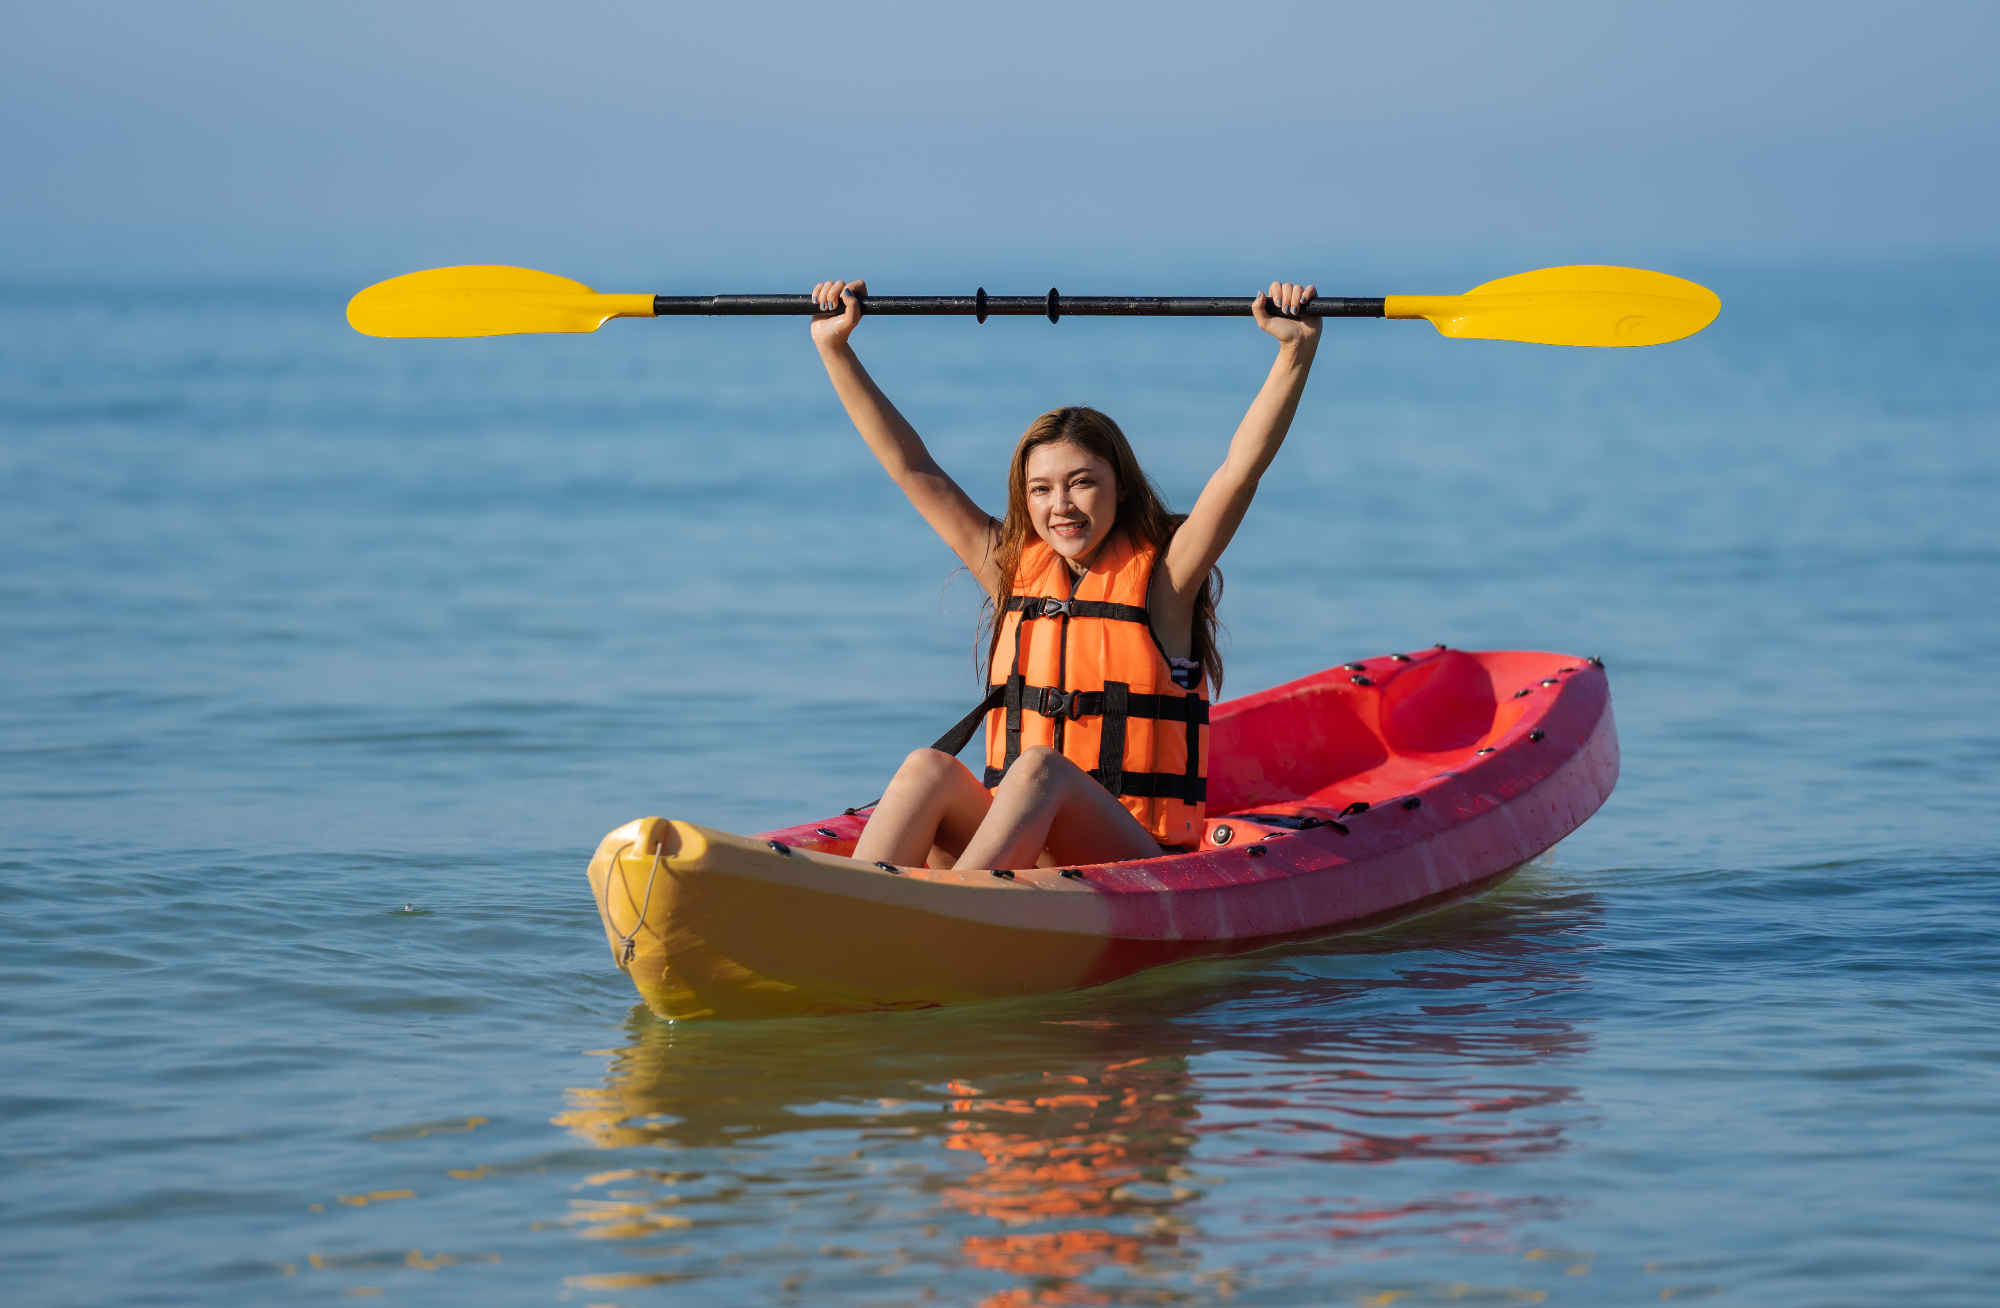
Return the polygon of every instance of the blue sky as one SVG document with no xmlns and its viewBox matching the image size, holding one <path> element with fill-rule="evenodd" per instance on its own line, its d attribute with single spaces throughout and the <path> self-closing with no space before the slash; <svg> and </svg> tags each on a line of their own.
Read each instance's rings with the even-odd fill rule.
<svg viewBox="0 0 2000 1308">
<path fill-rule="evenodd" d="M 1100 269 L 1124 290 L 1199 291 L 1168 272 L 1312 260 L 1367 265 L 1393 249 L 1512 251 L 1525 260 L 1637 262 L 1654 252 L 1913 251 L 1993 247 L 2000 188 L 2000 5 L 1985 3 L 1556 3 L 932 4 L 348 3 L 15 3 L 0 9 L 4 267 L 15 272 L 87 262 L 320 260 L 330 267 L 533 260 L 588 278 L 614 266 L 650 277 L 629 289 L 769 289 L 826 268 L 979 269 L 993 280 Z"/>
</svg>

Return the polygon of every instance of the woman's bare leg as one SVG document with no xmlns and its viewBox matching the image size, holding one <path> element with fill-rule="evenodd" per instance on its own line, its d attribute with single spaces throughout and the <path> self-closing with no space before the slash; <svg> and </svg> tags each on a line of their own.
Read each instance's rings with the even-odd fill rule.
<svg viewBox="0 0 2000 1308">
<path fill-rule="evenodd" d="M 1023 869 L 1034 866 L 1045 848 L 1063 866 L 1156 857 L 1162 852 L 1160 844 L 1116 798 L 1079 766 L 1047 746 L 1034 746 L 1023 752 L 993 793 L 991 805 L 957 861 L 955 867 Z"/>
<path fill-rule="evenodd" d="M 934 846 L 955 858 L 974 837 L 994 798 L 960 761 L 935 749 L 919 749 L 908 756 L 888 786 L 858 840 L 853 857 L 868 862 L 888 862 L 898 866 L 923 867 Z"/>
</svg>

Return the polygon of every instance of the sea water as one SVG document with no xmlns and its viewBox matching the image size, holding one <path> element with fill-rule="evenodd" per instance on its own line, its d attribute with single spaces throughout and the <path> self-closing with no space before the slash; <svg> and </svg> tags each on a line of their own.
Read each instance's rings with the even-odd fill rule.
<svg viewBox="0 0 2000 1308">
<path fill-rule="evenodd" d="M 1227 697 L 1357 657 L 1430 646 L 1545 649 L 1606 659 L 1624 750 L 1620 787 L 1588 825 L 1497 892 L 1391 930 L 1160 970 L 1088 993 L 929 1012 L 757 1023 L 660 1023 L 610 962 L 582 869 L 604 831 L 655 812 L 749 832 L 857 804 L 973 700 L 975 592 L 848 428 L 796 320 L 616 322 L 595 336 L 439 342 L 364 340 L 341 321 L 346 284 L 13 281 L 0 303 L 0 1299 L 34 1305 L 285 1303 L 372 1297 L 424 1304 L 1616 1304 L 1699 1298 L 1750 1305 L 1987 1304 L 2000 1264 L 2000 329 L 1990 314 L 2000 263 L 1946 259 L 1868 264 L 1687 263 L 1726 305 L 1703 336 L 1656 350 L 1586 351 L 1440 339 L 1422 323 L 1333 323 L 1290 439 L 1226 559 Z M 1214 467 L 1273 350 L 1246 322 L 879 321 L 856 338 L 867 363 L 979 503 L 998 508 L 1009 445 L 1036 412 L 1078 401 L 1112 412 L 1182 508 Z"/>
</svg>

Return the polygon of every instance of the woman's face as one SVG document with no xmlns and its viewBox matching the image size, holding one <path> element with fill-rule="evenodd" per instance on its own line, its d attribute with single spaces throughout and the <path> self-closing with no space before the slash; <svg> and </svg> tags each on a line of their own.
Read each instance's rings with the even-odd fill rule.
<svg viewBox="0 0 2000 1308">
<path fill-rule="evenodd" d="M 1086 563 L 1113 529 L 1119 499 L 1115 471 L 1107 461 L 1066 440 L 1034 446 L 1025 462 L 1027 502 L 1032 526 L 1041 539 L 1066 560 Z"/>
</svg>

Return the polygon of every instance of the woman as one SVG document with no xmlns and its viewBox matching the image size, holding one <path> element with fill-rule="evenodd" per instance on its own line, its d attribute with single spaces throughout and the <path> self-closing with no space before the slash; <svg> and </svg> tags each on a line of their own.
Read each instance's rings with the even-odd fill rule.
<svg viewBox="0 0 2000 1308">
<path fill-rule="evenodd" d="M 1114 422 L 1093 410 L 1072 407 L 1045 414 L 1021 438 L 1010 466 L 1008 511 L 1004 522 L 981 510 L 934 461 L 917 433 L 875 385 L 848 343 L 860 320 L 864 281 L 816 284 L 811 335 L 850 418 L 887 472 L 978 581 L 990 600 L 994 631 L 988 658 L 988 768 L 983 780 L 939 748 L 914 751 L 892 779 L 856 846 L 854 858 L 893 865 L 1001 869 L 1139 860 L 1194 846 L 1200 840 L 1205 789 L 1207 689 L 1220 683 L 1211 576 L 1290 427 L 1316 351 L 1321 320 L 1296 316 L 1315 288 L 1276 282 L 1252 304 L 1257 325 L 1280 342 L 1277 360 L 1233 437 L 1227 456 L 1184 519 L 1169 515 Z"/>
</svg>

